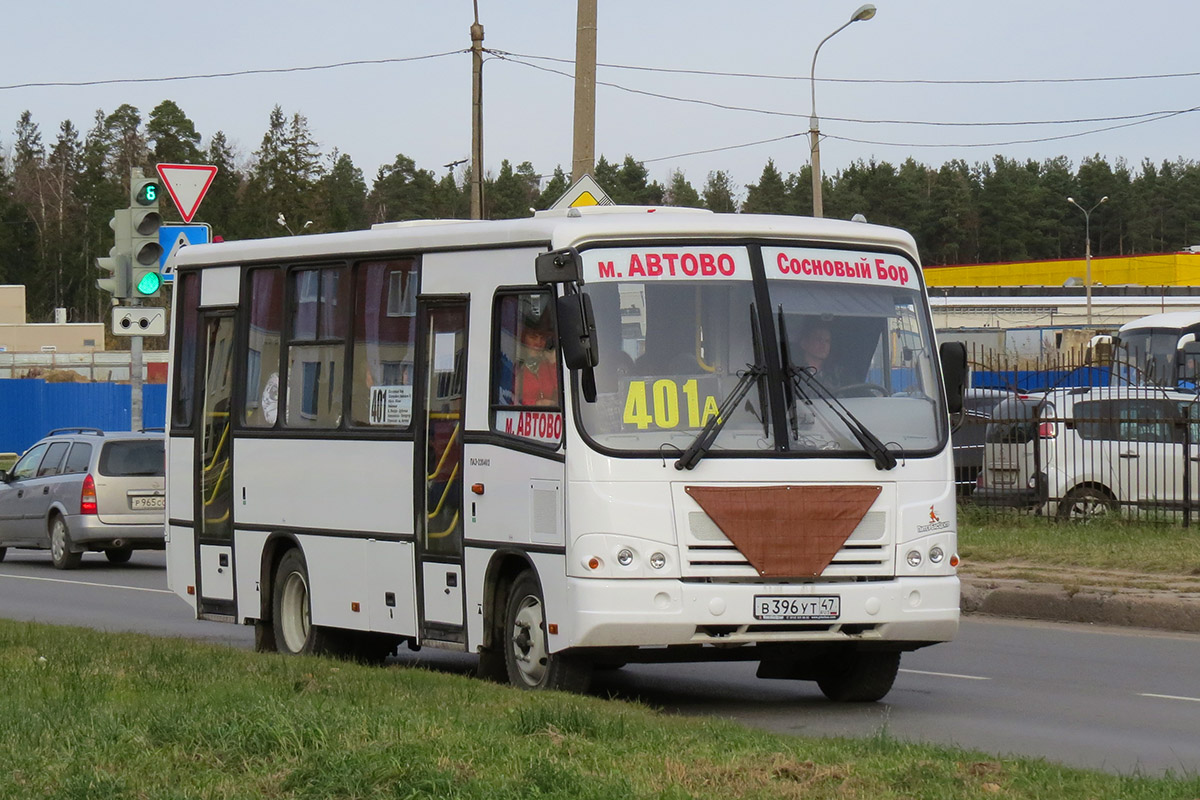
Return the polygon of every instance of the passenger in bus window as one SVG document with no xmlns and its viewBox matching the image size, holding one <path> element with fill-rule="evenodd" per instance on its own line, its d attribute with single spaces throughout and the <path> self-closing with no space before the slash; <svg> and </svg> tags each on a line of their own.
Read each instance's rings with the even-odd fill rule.
<svg viewBox="0 0 1200 800">
<path fill-rule="evenodd" d="M 555 336 L 550 328 L 548 315 L 542 314 L 537 319 L 527 318 L 521 334 L 519 360 L 515 375 L 516 379 L 516 396 L 520 405 L 533 406 L 558 406 L 558 376 L 555 355 Z"/>
</svg>

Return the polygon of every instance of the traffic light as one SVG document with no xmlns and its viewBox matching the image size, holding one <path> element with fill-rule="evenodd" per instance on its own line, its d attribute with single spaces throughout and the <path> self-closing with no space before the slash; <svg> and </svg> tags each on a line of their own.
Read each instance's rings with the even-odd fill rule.
<svg viewBox="0 0 1200 800">
<path fill-rule="evenodd" d="M 159 207 L 161 185 L 157 178 L 143 178 L 139 169 L 131 178 L 130 239 L 130 261 L 131 271 L 129 296 L 135 298 L 153 297 L 158 294 L 162 284 L 160 261 L 163 250 L 159 240 L 159 231 L 163 222 Z"/>
<path fill-rule="evenodd" d="M 110 249 L 108 258 L 101 257 L 96 259 L 97 267 L 103 272 L 109 273 L 112 277 L 100 277 L 97 281 L 98 288 L 111 293 L 114 299 L 125 299 L 130 297 L 131 281 L 130 257 L 131 247 L 131 213 L 129 209 L 116 209 L 109 225 L 114 230 L 114 246 Z"/>
</svg>

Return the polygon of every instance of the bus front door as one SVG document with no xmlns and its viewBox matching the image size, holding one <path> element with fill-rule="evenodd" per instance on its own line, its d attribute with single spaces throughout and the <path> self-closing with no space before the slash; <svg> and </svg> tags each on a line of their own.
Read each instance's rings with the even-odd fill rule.
<svg viewBox="0 0 1200 800">
<path fill-rule="evenodd" d="M 235 612 L 233 557 L 233 509 L 231 408 L 232 392 L 232 369 L 234 317 L 227 313 L 206 315 L 202 328 L 206 337 L 202 343 L 200 427 L 196 440 L 196 469 L 199 480 L 195 481 L 196 537 L 198 551 L 196 561 L 199 610 L 202 615 L 232 616 Z"/>
<path fill-rule="evenodd" d="M 421 639 L 465 643 L 463 567 L 463 446 L 468 304 L 463 299 L 420 298 L 419 316 L 422 376 L 416 454 L 424 453 L 424 459 L 416 458 L 415 481 L 416 502 L 417 574 Z"/>
</svg>

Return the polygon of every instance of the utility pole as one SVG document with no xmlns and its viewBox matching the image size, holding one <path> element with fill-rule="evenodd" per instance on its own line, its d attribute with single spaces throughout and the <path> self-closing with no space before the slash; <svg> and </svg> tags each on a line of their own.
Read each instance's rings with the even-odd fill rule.
<svg viewBox="0 0 1200 800">
<path fill-rule="evenodd" d="M 572 184 L 578 181 L 585 175 L 590 175 L 594 172 L 595 152 L 595 96 L 597 49 L 597 0 L 578 0 L 577 11 L 577 35 L 575 65 L 575 81 Z"/>
<path fill-rule="evenodd" d="M 479 23 L 478 0 L 474 0 L 474 22 L 470 28 L 472 59 L 472 138 L 470 204 L 470 214 L 472 219 L 483 219 L 483 164 L 482 121 L 483 110 L 482 81 L 484 27 Z"/>
</svg>

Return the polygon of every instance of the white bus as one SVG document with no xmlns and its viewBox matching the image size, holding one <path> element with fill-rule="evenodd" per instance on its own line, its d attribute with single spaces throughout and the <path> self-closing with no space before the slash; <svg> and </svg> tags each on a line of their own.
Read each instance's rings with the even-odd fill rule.
<svg viewBox="0 0 1200 800">
<path fill-rule="evenodd" d="M 584 690 L 592 670 L 633 662 L 754 660 L 762 677 L 815 680 L 831 699 L 876 700 L 891 688 L 902 652 L 952 639 L 959 621 L 955 505 L 947 409 L 960 403 L 966 353 L 948 343 L 942 376 L 914 241 L 902 231 L 859 223 L 672 209 L 595 207 L 511 221 L 390 222 L 366 231 L 187 247 L 178 255 L 169 396 L 167 557 L 170 585 L 201 617 L 254 625 L 259 650 L 382 657 L 403 643 L 478 653 L 480 673 L 521 687 Z M 812 332 L 826 339 L 826 365 L 800 362 Z"/>
<path fill-rule="evenodd" d="M 1115 386 L 1148 385 L 1185 389 L 1200 389 L 1200 311 L 1178 311 L 1150 315 L 1125 323 L 1114 336 L 1098 336 L 1093 339 L 1093 353 L 1097 356 L 1095 344 L 1111 346 L 1112 369 L 1110 383 Z"/>
</svg>

